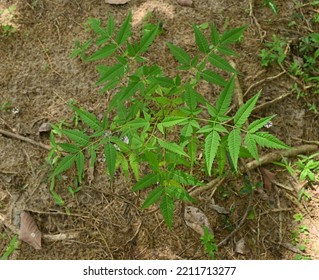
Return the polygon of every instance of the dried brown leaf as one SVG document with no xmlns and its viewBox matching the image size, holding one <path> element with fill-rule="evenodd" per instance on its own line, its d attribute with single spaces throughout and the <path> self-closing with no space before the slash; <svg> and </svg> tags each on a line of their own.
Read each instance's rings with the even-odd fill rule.
<svg viewBox="0 0 319 280">
<path fill-rule="evenodd" d="M 220 214 L 227 214 L 225 215 L 229 214 L 229 210 L 226 210 L 225 208 L 215 204 L 211 204 L 210 207 L 214 210 Z"/>
<path fill-rule="evenodd" d="M 241 238 L 236 244 L 235 252 L 240 254 L 245 255 L 247 251 L 245 239 L 243 238 Z"/>
<path fill-rule="evenodd" d="M 51 130 L 51 124 L 49 123 L 44 123 L 39 127 L 38 132 L 41 133 L 50 132 Z"/>
<path fill-rule="evenodd" d="M 275 175 L 275 174 L 264 168 L 261 168 L 261 172 L 263 177 L 264 186 L 265 190 L 270 191 L 271 191 L 272 187 L 271 188 L 272 184 L 273 179 L 274 181 Z"/>
<path fill-rule="evenodd" d="M 191 0 L 177 0 L 177 3 L 182 6 L 192 7 L 193 5 L 193 1 Z"/>
<path fill-rule="evenodd" d="M 200 235 L 202 236 L 204 233 L 204 228 L 207 227 L 211 232 L 211 229 L 210 224 L 206 215 L 199 209 L 195 207 L 190 206 L 186 206 L 188 207 L 185 207 L 184 218 L 187 226 L 191 228 Z"/>
<path fill-rule="evenodd" d="M 109 4 L 120 5 L 125 4 L 131 1 L 129 0 L 106 0 L 106 3 Z"/>
<path fill-rule="evenodd" d="M 30 214 L 24 211 L 22 211 L 20 215 L 20 224 L 19 239 L 27 243 L 37 250 L 41 249 L 41 233 L 36 224 L 34 220 Z"/>
</svg>

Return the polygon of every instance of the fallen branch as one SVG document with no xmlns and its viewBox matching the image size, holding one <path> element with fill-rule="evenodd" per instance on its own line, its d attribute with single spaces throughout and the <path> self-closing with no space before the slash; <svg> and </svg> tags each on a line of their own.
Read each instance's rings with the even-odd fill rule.
<svg viewBox="0 0 319 280">
<path fill-rule="evenodd" d="M 13 138 L 18 139 L 20 140 L 31 144 L 42 148 L 49 151 L 51 149 L 49 145 L 46 145 L 42 143 L 38 142 L 35 141 L 29 138 L 22 136 L 21 135 L 10 132 L 0 129 L 0 134 Z"/>
</svg>

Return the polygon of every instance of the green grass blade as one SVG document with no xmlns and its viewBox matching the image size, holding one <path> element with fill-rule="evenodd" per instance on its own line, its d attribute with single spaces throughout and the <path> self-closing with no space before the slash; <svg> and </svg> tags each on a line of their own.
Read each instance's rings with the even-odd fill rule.
<svg viewBox="0 0 319 280">
<path fill-rule="evenodd" d="M 205 142 L 204 148 L 205 154 L 205 159 L 207 171 L 210 177 L 211 174 L 211 171 L 214 160 L 220 143 L 220 137 L 218 133 L 219 132 L 213 131 L 206 137 Z"/>
</svg>

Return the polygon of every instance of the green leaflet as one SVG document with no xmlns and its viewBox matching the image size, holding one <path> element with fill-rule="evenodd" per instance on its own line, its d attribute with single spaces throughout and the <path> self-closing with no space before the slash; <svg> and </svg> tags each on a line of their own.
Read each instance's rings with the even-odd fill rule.
<svg viewBox="0 0 319 280">
<path fill-rule="evenodd" d="M 247 130 L 249 131 L 247 132 L 253 133 L 257 131 L 264 126 L 272 119 L 276 116 L 274 115 L 272 116 L 271 116 L 263 118 L 256 120 L 249 125 Z"/>
<path fill-rule="evenodd" d="M 211 40 L 213 45 L 216 46 L 219 44 L 219 35 L 216 28 L 215 24 L 211 23 L 210 25 L 211 35 Z"/>
<path fill-rule="evenodd" d="M 78 151 L 76 158 L 75 157 L 76 166 L 78 173 L 78 180 L 81 185 L 83 177 L 85 162 L 85 157 L 82 151 L 80 151 L 79 153 Z"/>
<path fill-rule="evenodd" d="M 148 30 L 144 33 L 140 42 L 138 53 L 141 53 L 146 52 L 154 40 L 155 38 L 158 34 L 159 29 L 159 25 L 158 24 L 151 27 L 153 28 L 150 30 Z"/>
<path fill-rule="evenodd" d="M 115 40 L 119 46 L 126 42 L 129 37 L 131 34 L 131 24 L 132 14 L 133 13 L 129 12 L 128 16 L 127 16 L 119 30 L 117 35 L 116 36 Z"/>
<path fill-rule="evenodd" d="M 189 108 L 193 111 L 196 109 L 197 105 L 197 96 L 198 94 L 192 87 L 188 82 L 185 86 L 185 91 L 182 96 L 183 98 L 183 99 Z"/>
<path fill-rule="evenodd" d="M 260 95 L 260 92 L 258 93 L 241 106 L 237 112 L 234 117 L 234 123 L 236 127 L 240 128 L 247 120 L 255 106 L 258 99 Z"/>
<path fill-rule="evenodd" d="M 58 146 L 62 148 L 63 151 L 71 153 L 76 153 L 80 151 L 80 148 L 77 146 L 73 144 L 69 143 L 58 143 Z"/>
<path fill-rule="evenodd" d="M 182 135 L 183 139 L 187 139 L 187 138 L 191 137 L 191 136 L 193 133 L 193 125 L 192 127 L 191 123 L 187 123 L 182 129 L 181 132 L 181 137 Z"/>
<path fill-rule="evenodd" d="M 205 152 L 205 159 L 207 171 L 210 177 L 212 167 L 216 154 L 218 147 L 220 143 L 220 137 L 218 133 L 219 132 L 213 131 L 206 137 L 205 142 L 204 150 Z"/>
<path fill-rule="evenodd" d="M 139 87 L 140 83 L 141 82 L 132 82 L 125 88 L 124 88 L 113 97 L 111 101 L 109 106 L 109 110 L 111 110 L 123 103 L 123 102 L 127 100 L 135 94 Z"/>
<path fill-rule="evenodd" d="M 195 199 L 191 197 L 185 189 L 176 182 L 173 180 L 172 179 L 169 183 L 169 184 L 165 189 L 167 195 L 173 199 L 182 200 L 186 202 L 195 203 L 196 201 Z"/>
<path fill-rule="evenodd" d="M 136 153 L 132 153 L 131 155 L 130 153 L 129 160 L 130 166 L 133 172 L 134 176 L 137 181 L 139 181 L 139 163 L 136 155 L 134 154 Z"/>
<path fill-rule="evenodd" d="M 245 137 L 245 144 L 248 150 L 251 155 L 252 156 L 257 160 L 259 160 L 258 150 L 256 144 L 256 142 L 252 136 L 252 135 L 253 134 L 247 133 Z"/>
<path fill-rule="evenodd" d="M 9 256 L 18 248 L 19 242 L 17 238 L 17 235 L 14 235 L 10 241 L 10 242 L 7 248 L 6 249 L 5 253 L 0 257 L 0 260 L 8 260 Z"/>
<path fill-rule="evenodd" d="M 161 186 L 156 188 L 149 193 L 142 206 L 142 209 L 146 209 L 147 208 L 153 204 L 154 204 L 163 196 L 165 188 Z"/>
<path fill-rule="evenodd" d="M 208 69 L 207 69 L 202 72 L 201 73 L 201 77 L 202 75 L 203 79 L 209 82 L 223 87 L 227 84 L 223 77 L 222 77 L 216 73 Z"/>
<path fill-rule="evenodd" d="M 205 185 L 196 178 L 187 173 L 184 172 L 180 170 L 176 170 L 170 173 L 170 177 L 181 184 L 189 186 L 194 186 L 196 185 L 198 186 Z"/>
<path fill-rule="evenodd" d="M 73 154 L 71 155 L 67 155 L 60 160 L 58 164 L 55 168 L 51 176 L 52 177 L 54 177 L 71 168 L 76 159 L 77 154 Z"/>
<path fill-rule="evenodd" d="M 227 61 L 220 56 L 216 54 L 212 53 L 208 56 L 208 61 L 214 66 L 221 69 L 231 73 L 235 73 L 236 74 L 237 72 Z"/>
<path fill-rule="evenodd" d="M 158 142 L 160 146 L 167 150 L 180 155 L 187 157 L 189 157 L 189 155 L 188 154 L 184 152 L 183 148 L 181 147 L 177 144 L 173 142 L 166 142 L 160 139 L 157 139 Z"/>
<path fill-rule="evenodd" d="M 172 224 L 174 212 L 175 206 L 173 199 L 167 195 L 165 195 L 162 200 L 160 204 L 160 208 L 164 219 L 167 225 L 170 229 L 172 228 Z"/>
<path fill-rule="evenodd" d="M 111 15 L 110 15 L 107 22 L 106 28 L 107 32 L 110 37 L 114 34 L 115 28 L 114 17 Z"/>
<path fill-rule="evenodd" d="M 244 26 L 239 28 L 234 28 L 230 30 L 225 32 L 220 39 L 220 44 L 223 45 L 227 45 L 235 42 L 238 41 L 243 34 L 245 30 L 246 30 L 248 26 Z"/>
<path fill-rule="evenodd" d="M 228 55 L 237 57 L 239 56 L 236 52 L 229 48 L 225 46 L 220 45 L 218 46 L 217 47 L 218 52 L 224 55 Z"/>
<path fill-rule="evenodd" d="M 261 146 L 264 147 L 279 149 L 287 149 L 290 147 L 288 146 L 280 140 L 271 134 L 270 134 L 267 132 L 257 132 L 253 134 L 251 134 L 251 136 L 255 142 Z"/>
<path fill-rule="evenodd" d="M 228 110 L 231 103 L 234 87 L 234 82 L 235 78 L 233 75 L 230 80 L 228 82 L 223 90 L 220 94 L 216 102 L 216 112 L 217 116 L 221 116 L 225 114 Z"/>
<path fill-rule="evenodd" d="M 112 55 L 116 51 L 117 47 L 115 44 L 110 44 L 105 46 L 96 52 L 91 55 L 91 56 L 87 58 L 87 61 L 91 61 L 100 60 Z"/>
<path fill-rule="evenodd" d="M 195 40 L 199 50 L 204 53 L 208 53 L 210 49 L 209 50 L 209 45 L 207 40 L 203 33 L 194 25 L 193 27 L 195 35 Z"/>
<path fill-rule="evenodd" d="M 71 130 L 72 129 L 64 129 L 60 131 L 71 140 L 75 142 L 81 146 L 85 146 L 89 145 L 90 141 L 90 139 L 88 135 L 87 135 L 83 132 L 79 130 L 75 129 Z"/>
<path fill-rule="evenodd" d="M 111 66 L 97 66 L 96 68 L 100 75 L 100 77 L 96 84 L 99 85 L 108 81 L 111 81 L 111 83 L 117 82 L 124 74 L 124 66 L 120 63 L 118 63 Z"/>
<path fill-rule="evenodd" d="M 117 152 L 113 144 L 111 143 L 107 143 L 104 148 L 104 151 L 107 165 L 108 171 L 110 175 L 111 179 L 113 179 L 115 172 L 116 160 Z"/>
<path fill-rule="evenodd" d="M 159 175 L 157 174 L 151 173 L 146 175 L 142 178 L 133 186 L 132 191 L 136 191 L 145 189 L 155 184 L 159 181 Z"/>
<path fill-rule="evenodd" d="M 240 130 L 238 129 L 233 129 L 228 136 L 228 148 L 231 159 L 234 166 L 235 170 L 237 170 L 238 161 L 239 153 L 241 145 L 241 139 Z"/>
<path fill-rule="evenodd" d="M 96 131 L 100 131 L 103 130 L 102 124 L 98 121 L 95 115 L 89 112 L 78 108 L 74 106 L 71 106 L 72 110 L 76 112 L 79 116 L 81 120 L 91 128 Z"/>
<path fill-rule="evenodd" d="M 167 43 L 168 46 L 171 52 L 177 61 L 181 63 L 183 65 L 190 65 L 191 63 L 191 59 L 187 52 L 185 51 L 181 48 L 174 45 L 170 43 Z"/>
<path fill-rule="evenodd" d="M 167 116 L 169 117 L 165 117 L 161 123 L 164 127 L 170 127 L 184 122 L 188 120 L 190 118 L 186 118 L 181 116 Z"/>
</svg>

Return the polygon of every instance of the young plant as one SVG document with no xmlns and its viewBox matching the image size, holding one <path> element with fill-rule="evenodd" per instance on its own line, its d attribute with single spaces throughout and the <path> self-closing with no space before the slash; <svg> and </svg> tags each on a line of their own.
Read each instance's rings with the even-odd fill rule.
<svg viewBox="0 0 319 280">
<path fill-rule="evenodd" d="M 12 23 L 12 20 L 14 16 L 15 5 L 11 5 L 10 7 L 3 10 L 0 10 L 0 27 L 2 30 L 3 36 L 9 36 L 13 34 L 16 30 Z"/>
<path fill-rule="evenodd" d="M 0 258 L 0 260 L 8 260 L 8 259 L 13 252 L 18 248 L 20 243 L 19 242 L 16 235 L 10 240 L 10 242 L 7 247 L 5 252 L 4 253 Z"/>
<path fill-rule="evenodd" d="M 217 244 L 215 240 L 214 234 L 211 233 L 207 227 L 205 227 L 203 236 L 201 236 L 200 240 L 201 240 L 205 250 L 208 254 L 211 259 L 214 260 L 216 259 L 215 256 L 216 251 L 217 253 L 218 248 Z"/>
<path fill-rule="evenodd" d="M 269 7 L 273 13 L 277 15 L 278 13 L 278 9 L 275 3 L 275 1 L 271 0 L 264 0 L 264 4 L 263 2 L 264 6 L 265 6 Z"/>
<path fill-rule="evenodd" d="M 75 189 L 82 185 L 86 175 L 91 174 L 99 154 L 104 153 L 107 171 L 111 181 L 115 181 L 117 169 L 128 177 L 134 176 L 136 182 L 132 188 L 133 192 L 145 192 L 149 190 L 142 207 L 144 209 L 158 202 L 165 221 L 170 229 L 173 224 L 173 215 L 176 201 L 196 202 L 187 191 L 187 186 L 200 186 L 204 184 L 201 179 L 204 171 L 209 177 L 216 173 L 223 175 L 228 160 L 234 172 L 238 171 L 238 160 L 243 151 L 254 159 L 259 159 L 258 146 L 283 149 L 288 147 L 281 141 L 261 128 L 275 116 L 264 118 L 251 122 L 248 127 L 244 126 L 257 102 L 260 92 L 251 98 L 233 114 L 228 114 L 233 94 L 236 71 L 229 63 L 225 57 L 238 55 L 229 47 L 243 35 L 246 27 L 234 28 L 219 35 L 214 24 L 210 24 L 210 35 L 209 40 L 200 28 L 193 26 L 198 53 L 193 56 L 180 47 L 168 42 L 166 46 L 179 65 L 176 69 L 181 72 L 173 77 L 165 76 L 164 69 L 145 58 L 153 42 L 163 31 L 160 24 L 146 24 L 143 29 L 141 39 L 133 39 L 131 28 L 131 16 L 130 12 L 120 27 L 116 32 L 113 16 L 109 18 L 105 26 L 99 19 L 89 19 L 89 26 L 95 35 L 90 48 L 84 47 L 77 54 L 87 62 L 96 61 L 103 63 L 96 67 L 100 76 L 96 84 L 101 87 L 100 93 L 107 92 L 111 99 L 102 119 L 84 109 L 70 103 L 70 107 L 79 120 L 75 128 L 66 128 L 62 125 L 54 126 L 51 136 L 51 150 L 47 158 L 53 169 L 51 176 L 51 191 L 57 203 L 63 204 L 63 200 L 54 190 L 55 185 L 63 173 L 68 172 L 77 179 Z M 211 104 L 199 91 L 200 84 L 208 82 L 220 86 L 221 91 L 215 103 Z M 142 166 L 147 170 L 146 174 L 139 174 Z M 217 73 L 217 69 L 226 73 L 222 75 Z M 204 155 L 203 159 L 198 158 L 199 153 Z"/>
</svg>

